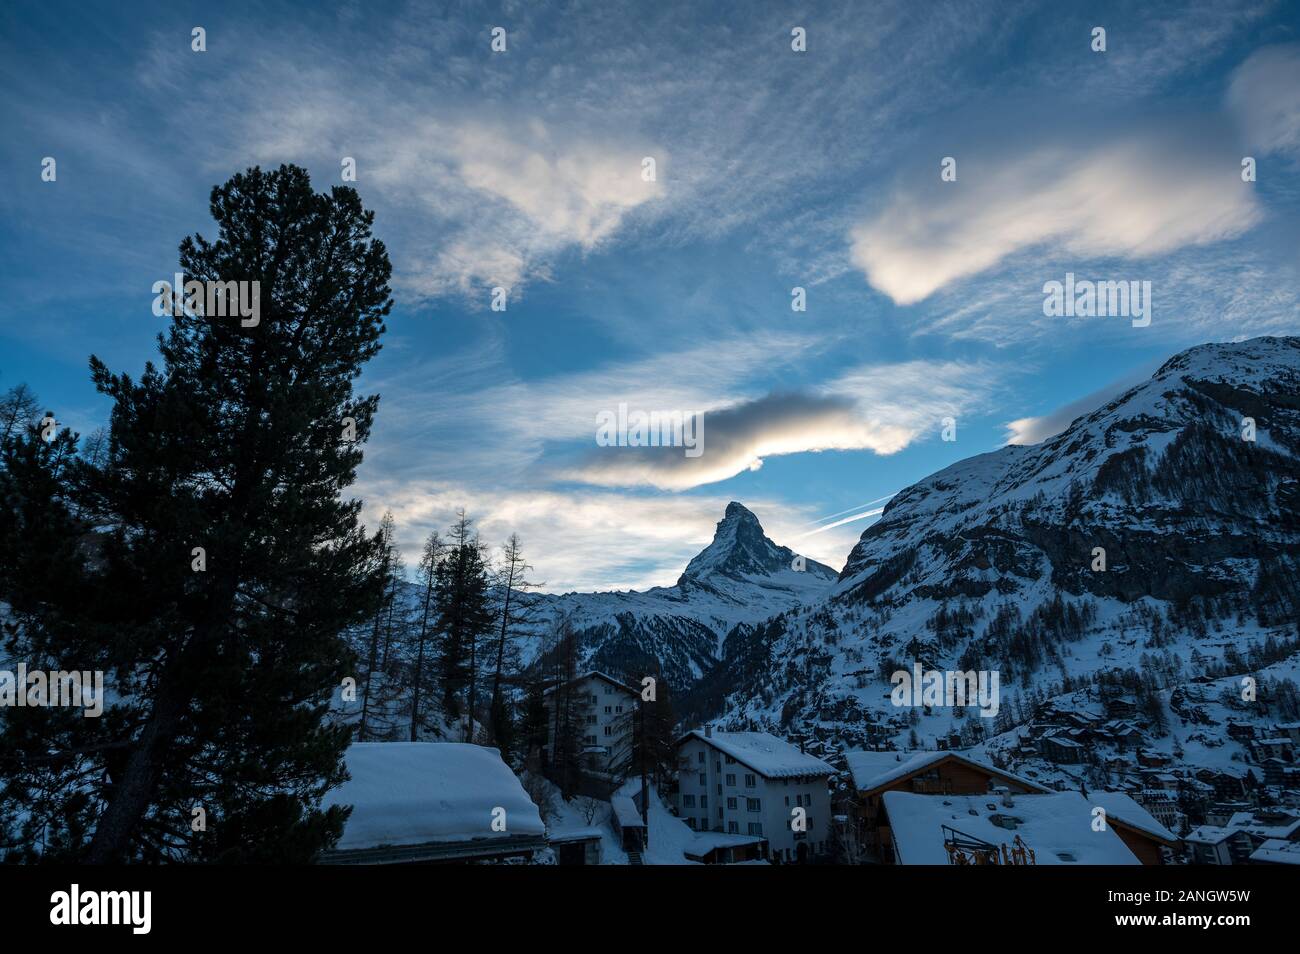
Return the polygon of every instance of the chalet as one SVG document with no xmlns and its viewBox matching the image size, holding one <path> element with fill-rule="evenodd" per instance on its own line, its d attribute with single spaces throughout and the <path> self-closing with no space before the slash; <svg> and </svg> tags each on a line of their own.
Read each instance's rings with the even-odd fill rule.
<svg viewBox="0 0 1300 954">
<path fill-rule="evenodd" d="M 1048 792 L 1046 787 L 955 752 L 929 752 L 913 753 L 849 751 L 844 756 L 851 775 L 864 850 L 886 862 L 894 856 L 888 820 L 882 813 L 882 795 L 889 790 L 921 794 L 978 795 L 986 794 L 996 787 L 1004 787 L 1012 793 Z"/>
<path fill-rule="evenodd" d="M 1254 724 L 1237 720 L 1230 720 L 1227 724 L 1227 735 L 1234 740 L 1246 744 L 1252 741 L 1256 735 L 1256 728 Z"/>
<path fill-rule="evenodd" d="M 1137 713 L 1137 701 L 1132 695 L 1120 695 L 1106 700 L 1105 705 L 1107 719 L 1132 719 Z"/>
<path fill-rule="evenodd" d="M 689 732 L 676 743 L 680 765 L 675 807 L 679 816 L 695 831 L 742 835 L 763 840 L 766 857 L 781 862 L 801 862 L 830 856 L 833 847 L 829 785 L 834 767 L 765 732 L 718 732 L 710 726 Z"/>
<path fill-rule="evenodd" d="M 1261 763 L 1271 758 L 1275 758 L 1290 762 L 1294 756 L 1294 744 L 1289 737 L 1276 737 L 1265 739 L 1255 739 L 1250 745 L 1256 761 Z"/>
<path fill-rule="evenodd" d="M 1081 764 L 1084 760 L 1085 749 L 1082 744 L 1063 734 L 1045 735 L 1039 742 L 1039 751 L 1045 759 L 1058 764 Z"/>
<path fill-rule="evenodd" d="M 1273 735 L 1279 738 L 1287 738 L 1295 745 L 1300 745 L 1300 722 L 1292 722 L 1288 723 L 1275 724 Z"/>
<path fill-rule="evenodd" d="M 1106 723 L 1095 730 L 1095 737 L 1102 741 L 1108 742 L 1115 745 L 1122 751 L 1139 746 L 1145 743 L 1145 736 L 1141 729 L 1131 722 L 1126 720 L 1113 720 Z"/>
<path fill-rule="evenodd" d="M 546 830 L 537 808 L 496 749 L 461 743 L 409 742 L 353 743 L 344 756 L 350 779 L 325 795 L 321 806 L 352 806 L 337 847 L 320 858 L 326 864 L 391 864 L 476 862 L 530 857 L 547 846 Z"/>
<path fill-rule="evenodd" d="M 1244 785 L 1242 779 L 1229 773 L 1206 768 L 1197 770 L 1194 774 L 1195 778 L 1212 786 L 1215 799 L 1225 801 L 1240 799 L 1245 793 Z"/>
<path fill-rule="evenodd" d="M 1141 768 L 1148 769 L 1159 769 L 1167 767 L 1171 761 L 1170 757 L 1157 753 L 1150 753 L 1139 751 L 1136 756 L 1138 764 Z"/>
<path fill-rule="evenodd" d="M 582 746 L 583 768 L 588 775 L 609 779 L 616 777 L 631 757 L 634 718 L 640 695 L 635 689 L 602 672 L 592 671 L 575 678 L 569 700 L 575 711 L 571 713 L 578 723 Z M 547 739 L 544 754 L 548 766 L 554 760 L 554 736 L 556 729 L 555 702 L 559 685 L 546 689 L 544 697 L 547 710 Z"/>
<path fill-rule="evenodd" d="M 1141 862 L 1122 837 L 1117 826 L 1094 829 L 1092 802 L 1076 792 L 1012 795 L 1008 793 L 972 795 L 927 795 L 895 790 L 882 794 L 882 813 L 890 819 L 892 862 L 905 865 L 1008 865 L 1137 865 Z"/>
<path fill-rule="evenodd" d="M 1264 783 L 1271 786 L 1284 786 L 1286 778 L 1286 770 L 1290 767 L 1288 763 L 1277 757 L 1271 757 L 1263 760 L 1260 764 Z"/>
</svg>

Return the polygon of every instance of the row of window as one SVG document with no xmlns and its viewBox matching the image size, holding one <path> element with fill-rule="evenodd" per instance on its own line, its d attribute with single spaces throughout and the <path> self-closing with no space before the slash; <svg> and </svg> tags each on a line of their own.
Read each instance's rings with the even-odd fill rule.
<svg viewBox="0 0 1300 954">
<path fill-rule="evenodd" d="M 688 816 L 683 819 L 689 828 L 696 831 L 706 832 L 710 830 L 707 818 L 696 818 L 692 816 Z M 763 837 L 763 825 L 758 822 L 748 822 L 745 834 L 752 836 Z M 726 821 L 726 832 L 730 834 L 740 834 L 739 823 L 735 821 Z"/>
</svg>

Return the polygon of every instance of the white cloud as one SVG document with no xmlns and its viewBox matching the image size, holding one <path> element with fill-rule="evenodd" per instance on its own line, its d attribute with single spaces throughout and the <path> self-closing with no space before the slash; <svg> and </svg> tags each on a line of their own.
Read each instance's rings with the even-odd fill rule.
<svg viewBox="0 0 1300 954">
<path fill-rule="evenodd" d="M 1049 245 L 1053 252 L 1083 257 L 1119 256 L 1141 258 L 1233 237 L 1253 226 L 1262 215 L 1253 191 L 1241 186 L 1236 158 L 1224 158 L 1220 150 L 1185 151 L 1178 140 L 1146 135 L 1104 145 L 1044 148 L 1022 157 L 1012 154 L 960 163 L 958 182 L 939 183 L 936 163 L 932 184 L 898 190 L 880 214 L 851 230 L 852 258 L 873 286 L 901 305 L 916 303 L 952 282 L 987 270 L 1017 251 Z"/>
<path fill-rule="evenodd" d="M 816 393 L 780 392 L 705 412 L 699 457 L 688 457 L 683 447 L 603 447 L 592 453 L 581 466 L 563 473 L 568 479 L 603 486 L 651 486 L 666 490 L 680 490 L 725 480 L 745 471 L 758 469 L 767 457 L 832 450 L 868 450 L 881 455 L 894 454 L 928 433 L 938 434 L 943 417 L 960 415 L 982 404 L 992 388 L 990 370 L 982 365 L 937 361 L 917 361 L 886 365 L 862 366 L 841 375 Z M 661 406 L 630 406 L 628 410 L 668 410 Z"/>
<path fill-rule="evenodd" d="M 1267 47 L 1255 52 L 1235 70 L 1229 85 L 1226 101 L 1228 107 L 1238 118 L 1248 147 L 1264 153 L 1279 153 L 1300 154 L 1300 43 Z"/>
</svg>

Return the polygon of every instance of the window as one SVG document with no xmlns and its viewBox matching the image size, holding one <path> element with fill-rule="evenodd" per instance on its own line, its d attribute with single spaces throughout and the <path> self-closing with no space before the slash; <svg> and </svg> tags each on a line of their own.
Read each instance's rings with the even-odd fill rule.
<svg viewBox="0 0 1300 954">
<path fill-rule="evenodd" d="M 744 779 L 745 787 L 750 788 L 756 788 L 756 779 L 754 774 L 745 774 Z"/>
<path fill-rule="evenodd" d="M 738 822 L 734 821 L 727 821 L 727 829 L 728 833 L 735 834 L 739 834 L 739 826 Z"/>
<path fill-rule="evenodd" d="M 720 760 L 715 760 L 715 772 L 721 772 L 722 765 Z"/>
<path fill-rule="evenodd" d="M 706 760 L 706 756 L 704 751 L 700 751 L 698 754 L 698 760 L 697 760 L 699 764 L 704 764 Z"/>
<path fill-rule="evenodd" d="M 698 773 L 698 781 L 701 786 L 706 786 L 707 784 L 706 774 L 703 772 Z"/>
<path fill-rule="evenodd" d="M 728 755 L 726 758 L 726 764 L 730 765 L 735 764 L 736 760 L 732 756 Z"/>
<path fill-rule="evenodd" d="M 611 714 L 612 708 L 611 706 L 606 705 L 604 708 L 604 713 L 607 714 Z"/>
<path fill-rule="evenodd" d="M 604 734 L 607 736 L 613 736 L 613 727 L 607 724 L 604 728 Z"/>
<path fill-rule="evenodd" d="M 700 799 L 700 808 L 708 808 L 707 794 L 701 794 Z"/>
<path fill-rule="evenodd" d="M 587 735 L 586 738 L 586 742 L 588 745 L 595 746 L 597 743 L 597 737 L 594 735 Z"/>
<path fill-rule="evenodd" d="M 750 822 L 747 826 L 747 833 L 752 836 L 763 836 L 762 823 Z"/>
<path fill-rule="evenodd" d="M 622 714 L 624 706 L 620 705 L 616 707 L 616 713 L 618 714 Z"/>
<path fill-rule="evenodd" d="M 721 783 L 718 783 L 716 787 L 718 796 L 723 793 L 723 787 Z"/>
<path fill-rule="evenodd" d="M 701 818 L 699 821 L 699 831 L 708 831 L 708 818 Z"/>
<path fill-rule="evenodd" d="M 788 794 L 784 799 L 786 807 L 790 805 L 790 800 Z"/>
<path fill-rule="evenodd" d="M 728 797 L 726 800 L 726 805 L 729 810 L 737 810 L 737 799 L 734 797 Z"/>
<path fill-rule="evenodd" d="M 695 796 L 692 794 L 682 794 L 682 803 L 683 807 L 694 807 L 695 803 Z"/>
<path fill-rule="evenodd" d="M 727 785 L 733 787 L 736 785 L 736 774 L 727 774 L 725 780 Z"/>
<path fill-rule="evenodd" d="M 723 818 L 723 810 L 721 806 L 719 806 L 718 811 L 718 818 L 721 819 Z"/>
<path fill-rule="evenodd" d="M 586 724 L 593 725 L 597 723 L 597 718 L 594 714 L 586 715 Z"/>
<path fill-rule="evenodd" d="M 761 812 L 761 799 L 753 798 L 747 798 L 747 810 L 750 812 Z"/>
</svg>

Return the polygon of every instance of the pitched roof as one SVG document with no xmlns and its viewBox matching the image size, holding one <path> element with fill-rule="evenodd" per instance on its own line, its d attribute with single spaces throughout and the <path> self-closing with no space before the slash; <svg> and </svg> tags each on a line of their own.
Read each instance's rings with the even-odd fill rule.
<svg viewBox="0 0 1300 954">
<path fill-rule="evenodd" d="M 1267 839 L 1249 857 L 1250 861 L 1258 863 L 1268 863 L 1300 865 L 1300 842 L 1294 842 L 1283 839 Z"/>
<path fill-rule="evenodd" d="M 1148 835 L 1160 841 L 1166 842 L 1172 847 L 1177 841 L 1176 836 L 1161 824 L 1144 808 L 1129 795 L 1118 792 L 1100 791 L 1090 793 L 1088 797 L 1090 802 L 1103 808 L 1109 820 Z M 1159 792 L 1162 797 L 1173 798 L 1167 792 Z"/>
<path fill-rule="evenodd" d="M 943 826 L 948 826 L 961 834 L 1010 849 L 1017 835 L 1035 854 L 1035 865 L 1137 865 L 1139 860 L 1111 828 L 1096 832 L 1092 826 L 1092 805 L 1077 792 L 1060 792 L 1014 796 L 1011 807 L 987 795 L 929 795 L 889 790 L 882 797 L 898 856 L 904 865 L 945 865 L 950 862 L 944 846 Z M 1004 828 L 994 823 L 995 815 L 1016 819 L 1016 829 Z"/>
<path fill-rule="evenodd" d="M 545 828 L 537 808 L 496 749 L 462 743 L 438 742 L 367 742 L 350 744 L 344 757 L 351 778 L 325 795 L 322 806 L 353 805 L 337 849 L 346 850 L 457 841 L 505 839 L 518 835 L 544 835 Z M 505 809 L 506 832 L 493 831 L 493 811 L 498 808 Z"/>
<path fill-rule="evenodd" d="M 634 695 L 639 695 L 638 690 L 603 672 L 594 670 L 575 676 L 573 682 L 577 683 L 592 678 L 598 678 L 622 690 Z M 549 694 L 557 688 L 559 684 L 548 687 L 544 691 L 544 695 Z"/>
<path fill-rule="evenodd" d="M 862 751 L 850 751 L 843 754 L 852 776 L 855 789 L 864 794 L 872 793 L 887 785 L 922 771 L 945 760 L 952 759 L 1041 793 L 1049 791 L 1046 787 L 953 751 L 942 751 L 911 753 Z"/>
<path fill-rule="evenodd" d="M 692 730 L 679 740 L 678 747 L 692 738 L 697 738 L 767 778 L 831 775 L 836 771 L 830 764 L 801 751 L 795 746 L 766 732 L 729 732 L 713 731 L 710 736 L 699 730 Z"/>
</svg>

